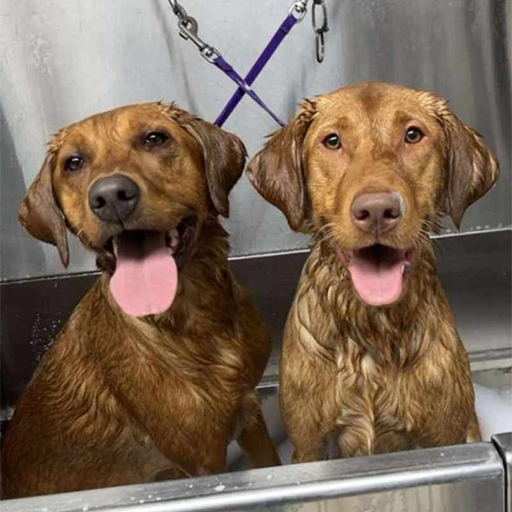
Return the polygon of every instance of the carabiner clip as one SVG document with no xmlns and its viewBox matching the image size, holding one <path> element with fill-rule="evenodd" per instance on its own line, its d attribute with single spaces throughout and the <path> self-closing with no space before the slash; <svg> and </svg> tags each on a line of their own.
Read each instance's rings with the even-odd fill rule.
<svg viewBox="0 0 512 512">
<path fill-rule="evenodd" d="M 312 18 L 313 28 L 315 33 L 316 39 L 316 58 L 319 63 L 323 62 L 325 53 L 325 41 L 324 34 L 329 31 L 328 22 L 328 17 L 327 8 L 324 0 L 314 0 L 312 12 Z M 322 9 L 322 22 L 320 26 L 317 22 L 317 8 L 319 5 Z"/>
<path fill-rule="evenodd" d="M 180 20 L 178 24 L 179 32 L 180 36 L 186 40 L 190 40 L 201 51 L 207 46 L 205 42 L 198 36 L 198 24 L 196 19 L 190 16 L 186 16 L 188 18 Z"/>
</svg>

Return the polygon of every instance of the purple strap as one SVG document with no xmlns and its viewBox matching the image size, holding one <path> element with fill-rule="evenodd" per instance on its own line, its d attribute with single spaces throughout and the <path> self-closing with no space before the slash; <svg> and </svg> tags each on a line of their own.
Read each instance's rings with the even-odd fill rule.
<svg viewBox="0 0 512 512">
<path fill-rule="evenodd" d="M 272 112 L 255 92 L 250 87 L 245 81 L 234 69 L 222 56 L 218 56 L 213 63 L 238 85 L 240 89 L 241 88 L 262 108 L 279 124 L 282 126 L 286 125 Z"/>
<path fill-rule="evenodd" d="M 216 64 L 219 59 L 214 63 L 231 77 L 234 81 L 238 83 L 239 87 L 232 96 L 214 123 L 218 126 L 221 127 L 236 107 L 243 97 L 245 93 L 249 94 L 259 105 L 271 115 L 276 122 L 282 126 L 286 125 L 278 118 L 277 118 L 249 86 L 253 83 L 277 49 L 283 40 L 297 22 L 297 18 L 290 13 L 278 29 L 257 60 L 245 78 L 245 80 L 233 70 L 231 66 L 224 61 L 220 65 Z M 229 73 L 222 66 L 228 65 L 230 69 Z M 235 72 L 236 79 L 230 74 Z"/>
</svg>

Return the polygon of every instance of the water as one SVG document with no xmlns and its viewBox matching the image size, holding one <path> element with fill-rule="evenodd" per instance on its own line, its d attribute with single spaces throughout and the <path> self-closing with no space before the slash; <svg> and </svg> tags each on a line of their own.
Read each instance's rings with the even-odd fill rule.
<svg viewBox="0 0 512 512">
<path fill-rule="evenodd" d="M 484 441 L 489 441 L 492 435 L 512 431 L 512 389 L 499 391 L 474 383 L 476 398 L 476 408 Z"/>
</svg>

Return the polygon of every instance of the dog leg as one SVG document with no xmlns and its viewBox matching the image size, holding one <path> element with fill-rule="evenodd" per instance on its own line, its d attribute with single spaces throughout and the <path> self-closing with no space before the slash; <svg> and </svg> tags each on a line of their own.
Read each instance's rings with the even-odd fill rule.
<svg viewBox="0 0 512 512">
<path fill-rule="evenodd" d="M 335 409 L 324 410 L 324 415 L 320 416 L 311 406 L 315 399 L 307 394 L 296 395 L 292 396 L 284 386 L 280 391 L 281 414 L 283 418 L 288 436 L 292 444 L 293 449 L 292 462 L 297 463 L 317 461 L 327 459 L 328 452 L 327 439 L 335 424 Z"/>
<path fill-rule="evenodd" d="M 262 416 L 258 414 L 258 417 L 252 425 L 243 429 L 237 440 L 240 447 L 249 457 L 254 467 L 258 468 L 265 467 L 277 466 L 281 465 L 281 461 L 269 434 Z"/>
<path fill-rule="evenodd" d="M 314 440 L 314 443 L 309 446 L 303 446 L 299 447 L 295 445 L 292 456 L 292 463 L 299 463 L 319 461 L 327 459 L 327 449 L 325 439 L 320 439 Z M 309 440 L 313 441 L 312 439 Z"/>
<path fill-rule="evenodd" d="M 277 466 L 281 465 L 281 461 L 268 431 L 263 415 L 259 399 L 255 392 L 251 392 L 246 395 L 243 408 L 243 428 L 240 434 L 237 438 L 237 443 L 250 459 L 255 468 Z"/>
</svg>

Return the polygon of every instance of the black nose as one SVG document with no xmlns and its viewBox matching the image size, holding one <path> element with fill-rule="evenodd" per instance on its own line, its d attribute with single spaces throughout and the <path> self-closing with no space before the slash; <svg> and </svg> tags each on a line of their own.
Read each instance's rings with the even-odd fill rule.
<svg viewBox="0 0 512 512">
<path fill-rule="evenodd" d="M 126 219 L 136 208 L 140 198 L 140 190 L 137 184 L 130 177 L 120 174 L 99 179 L 92 185 L 89 191 L 89 204 L 92 211 L 101 219 L 105 221 L 116 222 L 120 222 Z"/>
<path fill-rule="evenodd" d="M 357 196 L 354 200 L 351 207 L 351 211 L 354 224 L 361 230 L 365 232 L 370 232 L 378 235 L 387 232 L 396 226 L 403 214 L 401 202 L 401 196 L 397 193 L 385 192 L 387 193 L 368 193 Z"/>
</svg>

